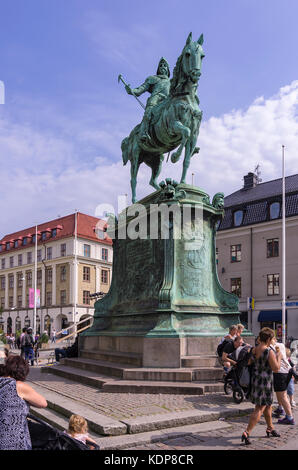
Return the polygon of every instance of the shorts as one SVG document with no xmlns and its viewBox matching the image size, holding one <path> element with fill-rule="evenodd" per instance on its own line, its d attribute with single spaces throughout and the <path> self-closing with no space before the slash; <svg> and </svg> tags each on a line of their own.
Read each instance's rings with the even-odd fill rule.
<svg viewBox="0 0 298 470">
<path fill-rule="evenodd" d="M 286 373 L 274 373 L 273 376 L 273 384 L 274 392 L 282 392 L 287 390 L 288 383 L 288 374 Z"/>
</svg>

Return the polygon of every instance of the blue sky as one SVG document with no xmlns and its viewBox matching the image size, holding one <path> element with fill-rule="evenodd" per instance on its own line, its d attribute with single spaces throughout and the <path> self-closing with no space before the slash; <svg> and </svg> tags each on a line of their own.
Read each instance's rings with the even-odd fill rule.
<svg viewBox="0 0 298 470">
<path fill-rule="evenodd" d="M 172 71 L 190 30 L 197 39 L 203 31 L 205 56 L 198 92 L 204 115 L 198 143 L 202 151 L 192 162 L 189 173 L 194 172 L 196 184 L 212 194 L 221 190 L 227 194 L 241 188 L 243 175 L 260 163 L 264 181 L 280 176 L 280 146 L 286 144 L 287 174 L 298 173 L 297 99 L 298 95 L 297 36 L 298 1 L 294 0 L 184 0 L 121 1 L 115 0 L 0 0 L 0 79 L 5 85 L 5 104 L 0 106 L 0 153 L 1 157 L 0 194 L 1 221 L 0 236 L 78 209 L 93 215 L 101 202 L 115 204 L 116 195 L 129 193 L 129 166 L 123 168 L 120 149 L 121 141 L 142 118 L 142 110 L 133 98 L 127 95 L 117 80 L 119 72 L 135 87 L 149 75 L 155 73 L 159 57 L 166 56 Z M 149 169 L 141 168 L 138 192 L 139 198 L 149 193 Z M 164 166 L 162 176 L 180 177 L 181 164 Z"/>
</svg>

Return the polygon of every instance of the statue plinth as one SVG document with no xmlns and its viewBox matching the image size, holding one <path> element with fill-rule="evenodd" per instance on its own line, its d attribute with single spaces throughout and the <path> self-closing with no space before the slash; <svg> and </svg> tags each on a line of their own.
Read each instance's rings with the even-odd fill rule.
<svg viewBox="0 0 298 470">
<path fill-rule="evenodd" d="M 142 354 L 142 364 L 146 367 L 180 367 L 182 356 L 205 354 L 214 354 L 219 338 L 226 334 L 229 326 L 239 322 L 238 298 L 221 287 L 217 276 L 215 248 L 216 225 L 223 215 L 222 194 L 216 195 L 211 203 L 208 195 L 199 188 L 166 180 L 160 189 L 137 203 L 143 206 L 141 213 L 131 216 L 137 205 L 130 206 L 120 216 L 115 226 L 113 274 L 110 290 L 104 298 L 96 302 L 93 326 L 84 333 L 80 344 L 85 349 L 112 350 Z M 143 239 L 124 238 L 123 233 L 133 234 L 136 227 L 144 226 L 145 221 L 146 229 L 142 233 Z M 170 215 L 168 220 L 165 213 L 168 209 Z"/>
</svg>

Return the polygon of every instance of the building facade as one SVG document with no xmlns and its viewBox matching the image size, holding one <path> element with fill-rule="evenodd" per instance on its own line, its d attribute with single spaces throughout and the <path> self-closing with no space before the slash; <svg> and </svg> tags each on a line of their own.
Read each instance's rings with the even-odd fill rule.
<svg viewBox="0 0 298 470">
<path fill-rule="evenodd" d="M 53 328 L 58 332 L 67 326 L 80 321 L 86 316 L 94 313 L 94 300 L 90 299 L 90 294 L 97 292 L 107 293 L 110 287 L 112 272 L 112 241 L 104 231 L 105 222 L 97 218 L 79 212 L 37 225 L 37 274 L 36 278 L 37 292 L 39 299 L 36 315 L 36 332 L 42 332 L 46 330 L 50 333 Z M 33 326 L 35 273 L 35 248 L 36 226 L 3 237 L 0 241 L 0 329 L 6 333 L 15 332 L 26 326 Z"/>
<path fill-rule="evenodd" d="M 218 275 L 221 283 L 225 289 L 239 296 L 239 308 L 242 320 L 255 335 L 262 327 L 268 326 L 274 329 L 280 338 L 282 334 L 282 186 L 282 178 L 264 183 L 259 183 L 256 174 L 250 173 L 244 177 L 244 187 L 225 198 L 225 215 L 218 229 L 216 242 Z M 286 178 L 286 329 L 286 333 L 288 337 L 298 338 L 298 187 L 298 175 L 293 175 Z"/>
</svg>

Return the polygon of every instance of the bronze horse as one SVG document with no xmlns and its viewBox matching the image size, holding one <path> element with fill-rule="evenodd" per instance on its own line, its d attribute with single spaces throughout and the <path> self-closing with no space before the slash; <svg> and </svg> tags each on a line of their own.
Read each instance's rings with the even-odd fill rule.
<svg viewBox="0 0 298 470">
<path fill-rule="evenodd" d="M 202 118 L 202 112 L 199 107 L 199 100 L 197 94 L 197 87 L 201 72 L 202 59 L 204 55 L 202 46 L 203 42 L 203 34 L 198 41 L 192 41 L 192 33 L 190 33 L 182 52 L 177 61 L 171 81 L 169 96 L 161 103 L 154 107 L 149 128 L 150 141 L 141 142 L 139 136 L 140 124 L 133 129 L 128 137 L 123 140 L 121 144 L 123 162 L 125 166 L 129 159 L 131 163 L 131 178 L 132 202 L 136 203 L 136 193 L 137 175 L 140 164 L 144 162 L 152 169 L 150 184 L 156 189 L 160 189 L 156 180 L 161 170 L 164 154 L 178 148 L 170 157 L 173 164 L 179 160 L 184 147 L 185 150 L 182 175 L 180 182 L 184 183 L 192 155 L 199 151 L 196 145 Z"/>
</svg>

